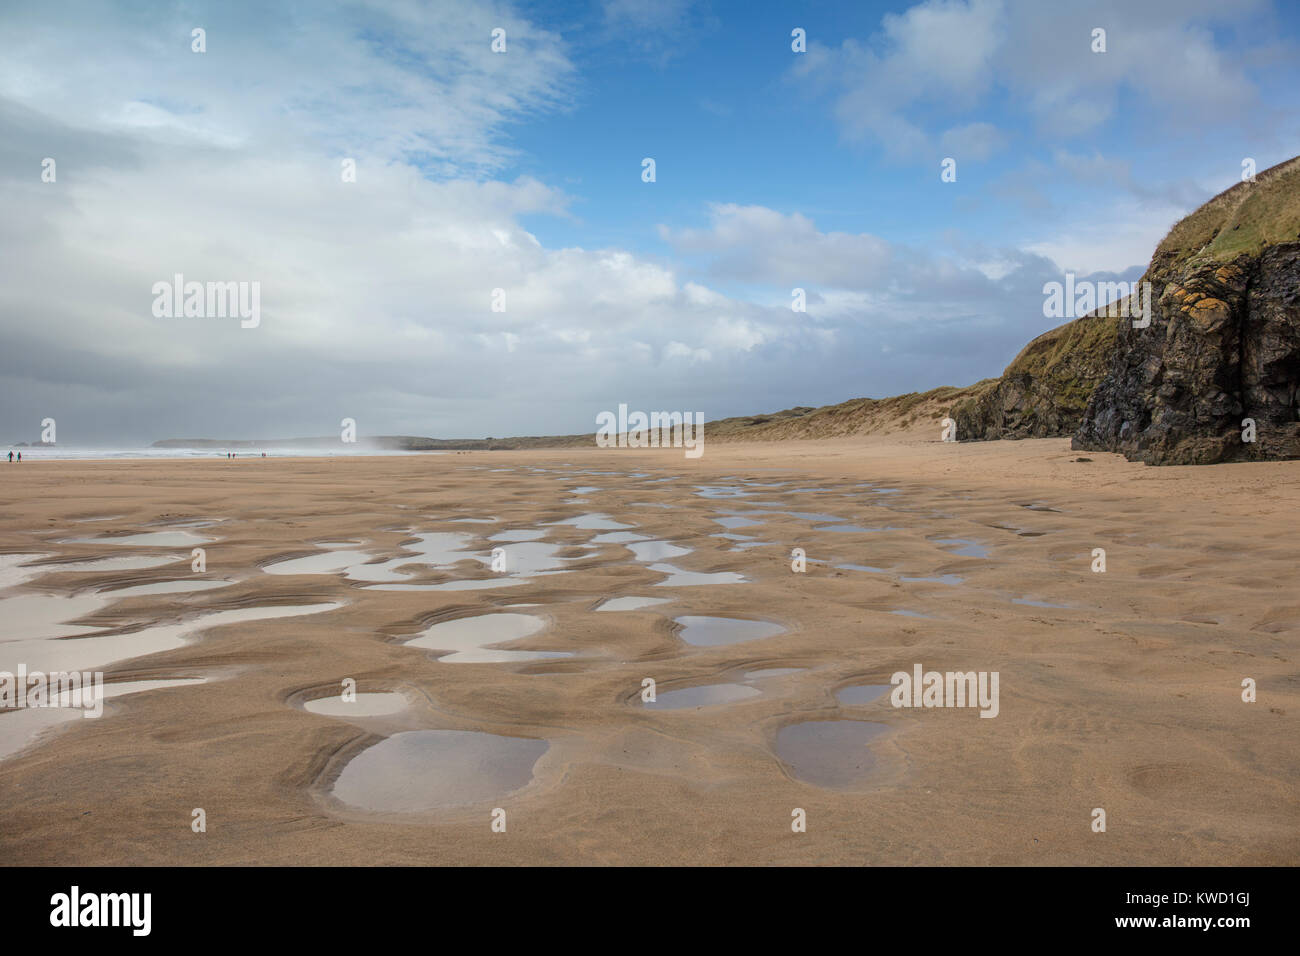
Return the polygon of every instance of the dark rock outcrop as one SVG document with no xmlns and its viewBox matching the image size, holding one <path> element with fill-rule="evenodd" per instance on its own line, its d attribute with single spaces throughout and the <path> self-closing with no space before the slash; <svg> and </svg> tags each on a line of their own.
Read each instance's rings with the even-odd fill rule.
<svg viewBox="0 0 1300 956">
<path fill-rule="evenodd" d="M 954 406 L 950 414 L 956 424 L 956 437 L 960 441 L 1055 437 L 1069 435 L 1080 426 L 1091 393 L 1109 370 L 1118 320 L 1092 314 L 1046 332 L 1027 344 L 998 379 L 975 396 Z"/>
<path fill-rule="evenodd" d="M 1300 457 L 1300 176 L 1300 158 L 1258 175 L 1257 182 L 1236 185 L 1177 224 L 1157 251 L 1142 281 L 1151 282 L 1152 302 L 1150 327 L 1135 328 L 1126 320 L 1120 322 L 1109 371 L 1093 393 L 1072 443 L 1074 449 L 1115 451 L 1150 464 L 1191 464 Z M 1255 423 L 1252 436 L 1245 419 Z"/>
</svg>

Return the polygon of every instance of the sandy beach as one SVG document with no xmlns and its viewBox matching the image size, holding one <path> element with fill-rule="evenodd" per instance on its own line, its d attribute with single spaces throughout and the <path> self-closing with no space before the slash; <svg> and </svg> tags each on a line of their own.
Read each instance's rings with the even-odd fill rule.
<svg viewBox="0 0 1300 956">
<path fill-rule="evenodd" d="M 1294 592 L 1300 461 L 1152 469 L 1111 454 L 1071 452 L 1067 439 L 951 445 L 926 437 L 712 446 L 696 461 L 673 449 L 571 449 L 379 458 L 28 462 L 0 469 L 3 670 L 20 661 L 103 671 L 110 694 L 101 719 L 70 718 L 42 729 L 17 710 L 0 715 L 0 846 L 8 864 L 616 864 L 1293 865 L 1300 861 L 1299 602 Z M 1001 698 L 994 720 L 974 708 L 892 707 L 890 674 L 924 670 L 998 672 Z M 508 615 L 520 638 L 475 643 L 475 625 L 437 626 L 490 613 Z M 773 625 L 735 633 L 709 630 L 698 618 L 731 618 Z M 626 596 L 659 601 L 629 610 L 597 608 Z M 356 681 L 358 703 L 338 701 L 346 679 Z M 1242 701 L 1243 679 L 1257 682 L 1257 701 Z M 794 548 L 806 552 L 806 572 L 791 570 Z M 1094 808 L 1105 809 L 1106 832 L 1093 832 Z M 655 681 L 657 703 L 642 700 L 645 678 Z M 806 813 L 806 833 L 791 830 L 794 810 Z M 1106 572 L 1093 572 L 1095 548 L 1105 549 Z"/>
</svg>

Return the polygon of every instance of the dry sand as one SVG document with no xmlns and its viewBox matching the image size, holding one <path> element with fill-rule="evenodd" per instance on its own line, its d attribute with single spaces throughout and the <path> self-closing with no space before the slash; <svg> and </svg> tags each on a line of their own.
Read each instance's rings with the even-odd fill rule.
<svg viewBox="0 0 1300 956">
<path fill-rule="evenodd" d="M 94 589 L 193 578 L 234 581 L 217 590 L 125 597 L 68 622 L 129 632 L 218 610 L 338 602 L 337 610 L 209 628 L 175 649 L 106 666 L 108 681 L 208 677 L 208 681 L 111 699 L 102 720 L 70 720 L 0 763 L 0 853 L 7 864 L 1295 864 L 1300 861 L 1300 670 L 1297 666 L 1300 462 L 1152 469 L 1107 454 L 1071 452 L 1063 440 L 951 445 L 912 439 L 709 446 L 699 461 L 672 450 L 591 449 L 405 457 L 25 463 L 0 469 L 0 553 L 43 552 L 53 561 L 143 553 L 176 555 L 166 567 L 41 574 L 7 594 L 93 595 Z M 377 591 L 337 574 L 271 575 L 260 568 L 342 542 L 388 561 L 417 533 L 465 531 L 483 556 L 500 530 L 533 528 L 591 511 L 605 514 L 644 535 L 695 549 L 669 561 L 683 570 L 742 573 L 750 582 L 676 588 L 617 543 L 583 549 L 596 532 L 562 524 L 544 529 L 571 570 L 514 585 L 462 591 Z M 389 734 L 416 729 L 478 731 L 545 740 L 550 745 L 526 787 L 460 807 L 385 817 L 341 805 L 330 789 L 348 760 Z M 433 652 L 401 645 L 434 623 L 524 602 L 550 624 L 511 648 L 569 652 L 572 657 L 504 663 L 440 663 Z M 895 709 L 886 697 L 856 708 L 836 702 L 843 686 L 883 682 L 918 663 L 927 669 L 1000 672 L 1000 715 L 983 720 L 974 709 Z M 841 718 L 880 722 L 884 732 L 841 758 L 863 776 L 845 789 L 800 780 L 773 750 L 782 727 Z M 752 684 L 763 693 L 704 709 L 650 710 L 639 701 L 643 677 L 656 679 L 659 693 L 768 668 L 802 668 Z M 205 574 L 192 574 L 188 548 L 59 543 L 64 539 L 161 530 L 158 523 L 208 519 Z M 719 615 L 774 621 L 788 629 L 775 637 L 709 648 L 679 640 L 674 616 Z M 304 711 L 303 700 L 337 694 L 344 677 L 364 691 L 400 691 L 412 705 L 389 717 L 343 718 Z M 714 518 L 755 508 L 827 513 L 882 531 L 818 532 L 825 522 L 769 513 L 735 532 L 775 544 L 735 552 Z M 498 576 L 471 560 L 450 571 L 408 567 L 415 583 Z M 736 500 L 699 497 L 695 486 L 735 484 L 789 482 Z M 641 611 L 592 613 L 602 600 L 627 594 L 675 598 Z M 986 558 L 955 555 L 946 538 L 972 539 L 990 549 Z M 794 547 L 807 550 L 808 573 L 791 572 Z M 807 833 L 791 832 L 792 809 L 807 811 Z M 1241 681 L 1258 681 L 1258 702 L 1243 703 Z M 507 832 L 492 832 L 491 810 L 506 810 Z M 1096 547 L 1106 549 L 1107 573 L 1090 571 Z M 192 809 L 205 809 L 206 833 L 191 831 Z M 1091 831 L 1095 807 L 1107 811 L 1107 832 Z M 599 486 L 576 505 L 563 488 Z M 495 524 L 448 523 L 451 518 L 489 516 Z M 884 568 L 888 573 L 835 569 L 845 563 Z M 901 580 L 955 574 L 961 583 Z M 1016 605 L 1017 597 L 1066 607 Z"/>
</svg>

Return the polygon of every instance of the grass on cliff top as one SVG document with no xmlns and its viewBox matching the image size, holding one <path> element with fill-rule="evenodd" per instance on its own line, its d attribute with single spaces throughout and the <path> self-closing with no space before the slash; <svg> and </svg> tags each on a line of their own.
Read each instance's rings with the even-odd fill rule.
<svg viewBox="0 0 1300 956">
<path fill-rule="evenodd" d="M 1155 256 L 1183 259 L 1202 254 L 1216 261 L 1228 261 L 1243 253 L 1256 254 L 1269 245 L 1300 239 L 1300 157 L 1295 157 L 1257 174 L 1255 183 L 1239 183 L 1215 197 L 1177 223 L 1157 248 Z"/>
<path fill-rule="evenodd" d="M 1116 319 L 1094 314 L 1068 322 L 1037 337 L 1027 344 L 1006 368 L 1003 375 L 1027 374 L 1035 378 L 1050 378 L 1054 370 L 1062 368 L 1067 361 L 1075 367 L 1082 361 L 1104 361 L 1108 358 L 1117 334 Z"/>
</svg>

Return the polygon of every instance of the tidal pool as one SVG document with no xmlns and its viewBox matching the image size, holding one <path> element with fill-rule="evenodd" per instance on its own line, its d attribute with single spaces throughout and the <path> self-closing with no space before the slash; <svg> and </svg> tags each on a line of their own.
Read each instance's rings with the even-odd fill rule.
<svg viewBox="0 0 1300 956">
<path fill-rule="evenodd" d="M 138 570 L 158 567 L 182 560 L 182 556 L 174 555 L 153 556 L 141 555 L 125 555 L 45 565 L 35 569 L 41 573 L 84 572 L 118 570 Z"/>
<path fill-rule="evenodd" d="M 682 628 L 679 634 L 682 640 L 695 646 L 717 646 L 771 637 L 784 632 L 785 628 L 772 622 L 713 616 L 686 615 L 674 619 Z"/>
<path fill-rule="evenodd" d="M 672 544 L 666 541 L 654 540 L 650 541 L 628 543 L 627 547 L 631 550 L 636 560 L 640 562 L 653 562 L 682 556 L 691 552 L 693 549 Z"/>
<path fill-rule="evenodd" d="M 409 813 L 498 800 L 526 786 L 533 778 L 534 766 L 548 748 L 547 741 L 503 736 L 476 731 L 422 730 L 397 733 L 362 751 L 346 764 L 333 786 L 332 795 L 348 806 L 376 812 Z"/>
<path fill-rule="evenodd" d="M 346 700 L 341 696 L 322 697 L 307 701 L 303 705 L 303 709 L 316 714 L 338 717 L 371 717 L 388 715 L 399 712 L 409 706 L 409 701 L 403 694 L 394 692 L 367 692 L 354 694 L 354 700 Z"/>
<path fill-rule="evenodd" d="M 835 789 L 851 789 L 869 782 L 875 763 L 869 745 L 888 728 L 884 723 L 850 720 L 809 721 L 788 725 L 777 733 L 775 745 L 776 755 L 797 779 L 821 787 Z"/>
<path fill-rule="evenodd" d="M 940 583 L 953 586 L 960 584 L 964 579 L 962 576 L 951 574 L 939 574 L 941 575 L 928 577 L 922 576 L 903 576 L 899 579 L 904 582 L 929 583 Z"/>
<path fill-rule="evenodd" d="M 408 647 L 447 652 L 438 658 L 441 663 L 497 663 L 570 657 L 572 653 L 549 651 L 524 651 L 503 649 L 491 646 L 518 640 L 539 632 L 547 626 L 546 620 L 532 615 L 513 613 L 490 613 L 438 623 L 415 639 L 405 642 Z"/>
<path fill-rule="evenodd" d="M 10 553 L 0 555 L 0 590 L 18 585 L 43 573 L 43 569 L 26 566 L 28 562 L 37 560 L 50 556 L 46 553 Z"/>
<path fill-rule="evenodd" d="M 631 532 L 621 531 L 616 532 L 608 532 L 596 535 L 591 540 L 591 544 L 600 544 L 609 543 L 614 544 L 648 540 L 648 536 Z"/>
<path fill-rule="evenodd" d="M 871 703 L 890 691 L 893 686 L 889 684 L 864 684 L 844 687 L 834 694 L 840 703 L 849 706 L 859 706 Z"/>
<path fill-rule="evenodd" d="M 267 573 L 280 575 L 301 574 L 320 574 L 339 573 L 354 565 L 361 564 L 372 556 L 367 552 L 343 549 L 344 550 L 332 550 L 321 553 L 283 561 L 263 566 L 262 570 Z"/>
<path fill-rule="evenodd" d="M 535 541 L 545 537 L 546 531 L 539 529 L 519 529 L 500 532 L 489 537 L 488 540 L 494 542 L 522 542 Z"/>
<path fill-rule="evenodd" d="M 25 663 L 29 671 L 96 670 L 117 662 L 184 646 L 191 635 L 223 625 L 321 613 L 342 607 L 341 603 L 322 603 L 310 605 L 253 607 L 212 612 L 181 623 L 149 627 L 129 633 L 105 634 L 98 629 L 86 636 L 41 640 L 28 637 L 0 643 L 0 670 L 15 672 L 19 661 Z M 76 598 L 62 598 L 61 601 L 72 601 Z"/>
<path fill-rule="evenodd" d="M 716 523 L 731 530 L 743 527 L 756 526 L 763 522 L 742 516 L 726 516 L 728 517 L 715 518 L 711 519 Z"/>
<path fill-rule="evenodd" d="M 941 545 L 957 545 L 948 549 L 953 555 L 981 558 L 987 558 L 990 554 L 990 548 L 972 539 L 954 538 L 950 539 L 936 539 L 934 543 Z"/>
<path fill-rule="evenodd" d="M 706 498 L 734 498 L 751 497 L 756 493 L 736 486 L 722 485 L 697 486 L 696 496 Z"/>
<path fill-rule="evenodd" d="M 669 575 L 664 581 L 657 582 L 654 586 L 661 587 L 696 586 L 731 583 L 746 583 L 748 579 L 736 572 L 699 572 L 683 570 L 669 563 L 657 563 L 649 565 L 650 570 Z"/>
<path fill-rule="evenodd" d="M 644 706 L 651 709 L 672 709 L 695 708 L 724 704 L 761 695 L 761 690 L 739 683 L 718 683 L 720 684 L 700 685 L 658 693 L 656 701 L 646 702 Z"/>
<path fill-rule="evenodd" d="M 581 530 L 614 530 L 630 528 L 634 525 L 619 522 L 612 519 L 605 513 L 589 513 L 550 523 L 556 525 L 569 525 Z"/>
<path fill-rule="evenodd" d="M 69 539 L 61 543 L 96 544 L 106 544 L 126 546 L 155 547 L 186 547 L 210 542 L 214 539 L 182 530 L 165 531 L 133 534 L 122 536 L 101 536 L 79 539 Z"/>
</svg>

